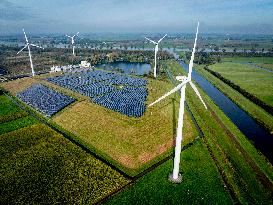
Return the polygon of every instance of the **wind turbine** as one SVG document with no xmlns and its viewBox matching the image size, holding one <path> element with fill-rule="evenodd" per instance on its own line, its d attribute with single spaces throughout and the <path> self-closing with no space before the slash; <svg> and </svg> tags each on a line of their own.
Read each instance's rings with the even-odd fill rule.
<svg viewBox="0 0 273 205">
<path fill-rule="evenodd" d="M 31 54 L 30 47 L 31 46 L 43 49 L 45 49 L 41 47 L 34 44 L 30 44 L 28 40 L 27 36 L 24 29 L 23 28 L 24 37 L 25 35 L 26 45 L 16 54 L 18 54 L 24 50 L 26 48 L 28 48 L 30 63 L 32 71 L 32 76 L 36 75 L 35 74 L 33 66 L 32 58 Z"/>
<path fill-rule="evenodd" d="M 179 173 L 180 156 L 181 152 L 182 136 L 183 120 L 184 110 L 185 94 L 186 84 L 189 83 L 193 89 L 196 94 L 199 98 L 206 109 L 207 109 L 207 107 L 200 94 L 196 87 L 191 81 L 191 76 L 194 58 L 197 40 L 199 26 L 199 22 L 198 22 L 195 40 L 190 62 L 189 67 L 188 76 L 177 76 L 176 79 L 181 82 L 180 84 L 154 102 L 149 105 L 149 107 L 152 106 L 167 97 L 173 93 L 177 91 L 180 91 L 181 95 L 180 102 L 179 114 L 177 132 L 176 143 L 175 152 L 174 165 L 173 172 L 170 174 L 169 179 L 173 182 L 177 183 L 181 183 L 182 181 L 182 177 Z"/>
<path fill-rule="evenodd" d="M 74 43 L 75 45 L 75 39 L 74 41 L 75 36 L 78 36 L 79 32 L 76 33 L 76 34 L 72 36 L 66 35 L 66 37 L 71 38 L 71 42 L 73 49 L 73 54 L 75 57 L 75 48 Z"/>
<path fill-rule="evenodd" d="M 149 39 L 150 38 L 145 37 L 147 40 L 154 44 L 155 44 L 155 58 L 154 73 L 154 78 L 156 78 L 156 67 L 157 57 L 157 53 L 159 49 L 158 48 L 159 43 L 168 35 L 166 34 L 157 42 L 154 41 Z"/>
</svg>

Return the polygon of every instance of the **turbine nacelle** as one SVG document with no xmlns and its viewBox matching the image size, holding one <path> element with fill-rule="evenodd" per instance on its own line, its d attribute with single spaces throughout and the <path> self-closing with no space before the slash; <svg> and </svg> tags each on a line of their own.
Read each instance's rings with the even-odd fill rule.
<svg viewBox="0 0 273 205">
<path fill-rule="evenodd" d="M 176 76 L 176 80 L 179 81 L 183 82 L 184 81 L 188 79 L 187 76 Z"/>
</svg>

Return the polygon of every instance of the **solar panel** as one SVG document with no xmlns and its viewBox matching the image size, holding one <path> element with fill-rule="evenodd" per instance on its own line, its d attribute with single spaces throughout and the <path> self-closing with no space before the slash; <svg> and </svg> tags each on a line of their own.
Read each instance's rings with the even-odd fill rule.
<svg viewBox="0 0 273 205">
<path fill-rule="evenodd" d="M 16 95 L 18 98 L 24 102 L 37 110 L 43 114 L 47 116 L 51 116 L 68 105 L 75 101 L 75 99 L 60 93 L 40 84 L 36 84 L 32 86 L 21 92 Z"/>
</svg>

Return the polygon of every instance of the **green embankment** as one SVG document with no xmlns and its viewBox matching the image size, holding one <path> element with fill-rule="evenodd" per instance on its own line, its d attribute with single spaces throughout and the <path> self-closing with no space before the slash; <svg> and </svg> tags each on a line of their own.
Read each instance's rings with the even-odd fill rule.
<svg viewBox="0 0 273 205">
<path fill-rule="evenodd" d="M 244 110 L 250 115 L 262 126 L 271 133 L 273 130 L 273 116 L 271 115 L 259 106 L 254 103 L 235 90 L 215 76 L 203 69 L 204 65 L 199 65 L 201 66 L 195 66 L 196 70 L 202 75 L 216 87 L 227 96 L 242 109 Z"/>
<path fill-rule="evenodd" d="M 41 124 L 37 124 L 1 135 L 0 136 L 0 162 L 1 166 L 0 171 L 1 178 L 0 185 L 0 204 L 92 204 L 99 200 L 116 189 L 130 182 L 116 171 L 95 158 L 61 136 L 46 126 Z"/>
</svg>

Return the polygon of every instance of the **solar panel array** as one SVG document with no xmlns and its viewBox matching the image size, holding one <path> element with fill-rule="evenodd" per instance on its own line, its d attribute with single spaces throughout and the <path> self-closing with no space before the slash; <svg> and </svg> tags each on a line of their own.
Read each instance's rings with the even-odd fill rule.
<svg viewBox="0 0 273 205">
<path fill-rule="evenodd" d="M 40 112 L 47 116 L 51 116 L 68 105 L 75 101 L 75 99 L 60 93 L 40 84 L 36 84 L 32 86 L 17 94 L 16 96 L 21 100 L 27 104 L 31 106 Z"/>
<path fill-rule="evenodd" d="M 131 117 L 141 117 L 144 113 L 146 108 L 145 103 L 148 94 L 146 86 L 147 84 L 147 80 L 118 74 L 104 71 L 100 70 L 95 70 L 93 71 L 86 71 L 78 73 L 65 75 L 51 78 L 48 78 L 48 81 L 58 85 L 69 89 L 84 95 L 90 97 L 92 101 L 100 105 L 112 110 L 116 111 Z"/>
</svg>

